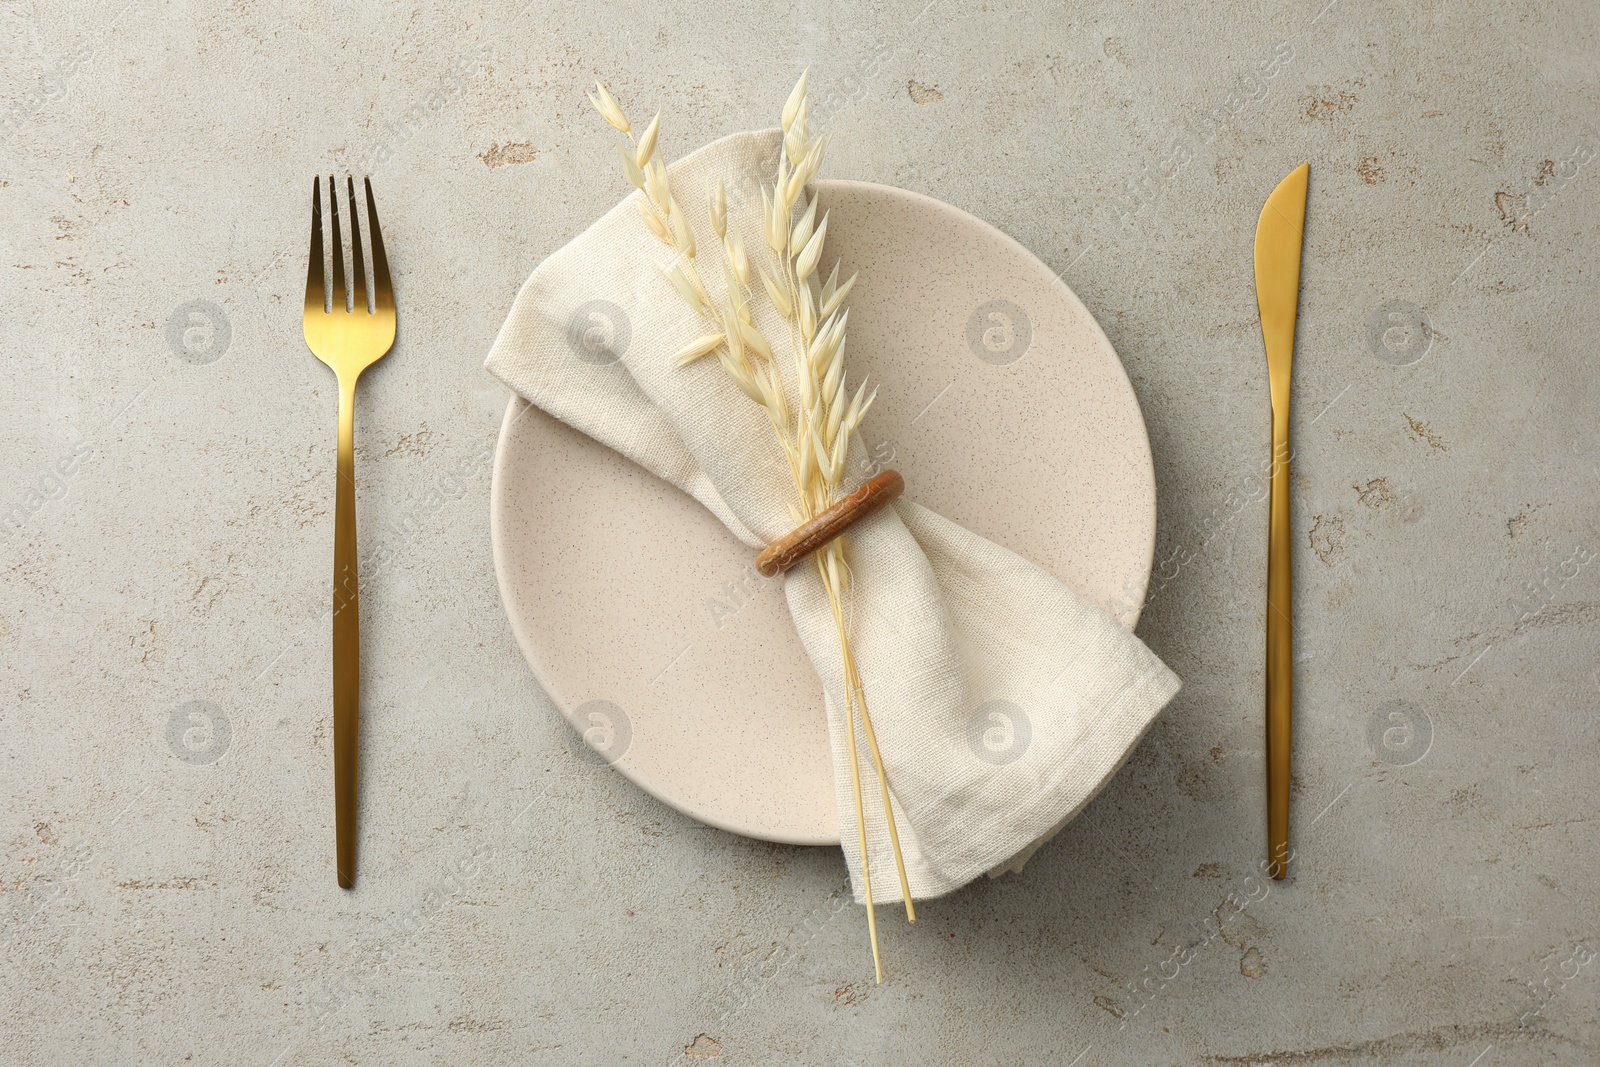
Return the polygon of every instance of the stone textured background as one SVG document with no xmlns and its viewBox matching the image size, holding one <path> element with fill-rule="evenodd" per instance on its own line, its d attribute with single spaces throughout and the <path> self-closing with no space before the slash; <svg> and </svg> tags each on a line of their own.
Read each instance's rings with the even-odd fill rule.
<svg viewBox="0 0 1600 1067">
<path fill-rule="evenodd" d="M 1600 1060 L 1600 886 L 1595 878 L 1600 584 L 1593 346 L 1600 223 L 1600 7 L 1590 3 L 1135 3 L 815 4 L 378 5 L 351 0 L 87 5 L 0 2 L 0 348 L 0 736 L 3 740 L 1 1063 L 848 1064 L 1582 1064 Z M 919 928 L 882 924 L 892 982 L 873 987 L 862 912 L 846 903 L 839 854 L 735 839 L 664 809 L 577 746 L 513 647 L 493 577 L 488 532 L 489 465 L 506 394 L 480 364 L 520 281 L 625 190 L 582 89 L 601 76 L 636 114 L 663 108 L 669 154 L 769 120 L 805 64 L 833 145 L 828 174 L 899 184 L 973 210 L 1057 267 L 1106 327 L 1137 387 L 1154 447 L 1162 502 L 1157 574 L 1141 631 L 1187 686 L 1114 784 L 1023 873 L 924 906 Z M 333 885 L 328 623 L 335 389 L 299 337 L 310 176 L 318 169 L 374 173 L 402 307 L 401 339 L 359 395 L 358 454 L 363 547 L 386 551 L 364 582 L 363 867 L 356 892 Z M 1296 868 L 1287 885 L 1254 878 L 1263 840 L 1262 683 L 1267 395 L 1249 262 L 1256 212 L 1275 182 L 1304 159 L 1313 165 L 1293 429 L 1298 646 Z"/>
</svg>

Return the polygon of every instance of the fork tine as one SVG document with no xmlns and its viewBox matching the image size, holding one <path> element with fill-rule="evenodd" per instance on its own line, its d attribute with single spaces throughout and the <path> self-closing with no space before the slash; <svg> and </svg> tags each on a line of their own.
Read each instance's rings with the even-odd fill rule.
<svg viewBox="0 0 1600 1067">
<path fill-rule="evenodd" d="M 338 191 L 335 177 L 330 174 L 329 179 L 333 257 L 333 311 L 348 311 L 347 292 L 345 282 L 345 255 L 338 209 Z"/>
<path fill-rule="evenodd" d="M 395 306 L 393 289 L 373 194 L 369 176 L 364 181 L 367 201 L 369 226 L 371 233 L 371 253 L 375 309 L 386 309 L 392 312 Z"/>
<path fill-rule="evenodd" d="M 305 304 L 307 311 L 314 306 L 321 311 L 327 311 L 327 300 L 320 193 L 321 175 L 314 177 L 313 188 L 313 214 Z"/>
<path fill-rule="evenodd" d="M 363 261 L 363 248 L 361 238 L 358 207 L 353 182 L 353 177 L 347 174 L 347 184 L 350 214 L 353 280 L 353 310 L 364 313 L 368 312 L 368 300 Z"/>
</svg>

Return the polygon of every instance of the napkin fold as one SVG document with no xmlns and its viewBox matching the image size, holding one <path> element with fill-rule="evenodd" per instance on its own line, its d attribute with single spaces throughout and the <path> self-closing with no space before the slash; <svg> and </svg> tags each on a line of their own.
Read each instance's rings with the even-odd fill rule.
<svg viewBox="0 0 1600 1067">
<path fill-rule="evenodd" d="M 1181 683 L 1163 663 L 1119 623 L 1042 568 L 914 503 L 915 484 L 902 499 L 848 531 L 851 638 L 889 783 L 911 894 L 918 899 L 946 894 L 986 872 L 1015 868 L 1094 797 L 1125 760 Z M 647 230 L 635 206 L 637 191 L 541 264 L 523 284 L 485 366 L 525 399 L 692 495 L 754 552 L 793 528 L 791 472 L 764 413 L 737 389 L 714 358 L 676 367 L 675 354 L 709 330 L 659 272 L 674 254 Z M 829 601 L 815 566 L 799 565 L 784 577 L 784 591 L 796 629 L 821 681 L 830 731 L 841 836 L 857 899 L 864 900 L 848 741 L 843 663 Z M 706 203 L 715 181 L 752 192 L 767 181 L 782 135 L 775 130 L 736 134 L 705 147 L 669 166 L 672 193 L 703 244 L 700 275 L 714 297 L 722 296 L 722 275 Z M 866 740 L 856 725 L 874 901 L 900 900 L 887 826 Z M 757 327 L 774 342 L 776 362 L 793 377 L 783 317 L 762 297 L 751 301 Z M 756 205 L 730 203 L 727 225 L 739 229 L 752 256 L 765 255 Z M 847 493 L 863 480 L 858 470 L 840 488 Z"/>
</svg>

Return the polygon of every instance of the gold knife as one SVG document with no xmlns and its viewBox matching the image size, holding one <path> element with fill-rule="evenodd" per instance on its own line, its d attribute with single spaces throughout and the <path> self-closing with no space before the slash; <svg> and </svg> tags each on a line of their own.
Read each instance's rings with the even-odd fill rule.
<svg viewBox="0 0 1600 1067">
<path fill-rule="evenodd" d="M 1309 167 L 1303 163 L 1279 183 L 1262 209 L 1256 233 L 1254 260 L 1259 312 L 1268 365 L 1272 407 L 1273 451 L 1269 497 L 1269 534 L 1266 633 L 1266 729 L 1269 873 L 1278 880 L 1287 874 L 1291 760 L 1292 688 L 1293 665 L 1289 487 L 1289 425 L 1291 376 Z"/>
</svg>

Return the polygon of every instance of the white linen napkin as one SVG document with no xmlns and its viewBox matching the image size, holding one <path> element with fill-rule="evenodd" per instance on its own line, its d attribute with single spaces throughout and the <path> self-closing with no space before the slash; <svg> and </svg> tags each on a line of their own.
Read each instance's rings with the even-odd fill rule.
<svg viewBox="0 0 1600 1067">
<path fill-rule="evenodd" d="M 854 527 L 846 536 L 852 583 L 851 638 L 887 774 L 913 898 L 944 895 L 984 873 L 1014 868 L 1085 805 L 1118 769 L 1180 684 L 1175 674 L 1120 624 L 1038 566 L 914 503 L 908 496 Z M 659 271 L 674 254 L 645 228 L 634 203 L 637 191 L 539 266 L 522 287 L 486 361 L 487 368 L 530 402 L 691 494 L 754 552 L 791 530 L 792 477 L 764 413 L 737 389 L 714 358 L 677 368 L 673 356 L 708 330 Z M 829 604 L 816 568 L 801 564 L 786 574 L 783 585 L 795 626 L 822 683 L 831 737 L 841 838 L 858 900 L 864 900 L 845 714 L 842 658 Z M 669 167 L 672 192 L 702 243 L 700 276 L 716 298 L 723 279 L 706 199 L 717 179 L 749 190 L 767 181 L 780 134 L 774 130 L 739 134 L 708 145 Z M 877 782 L 859 724 L 857 732 L 875 902 L 901 899 Z M 584 305 L 621 313 L 614 363 L 586 344 Z M 757 325 L 774 343 L 776 362 L 793 374 L 783 319 L 762 295 L 751 302 Z M 764 251 L 756 210 L 747 203 L 727 211 L 753 256 Z M 862 480 L 857 473 L 840 490 L 847 493 Z"/>
</svg>

